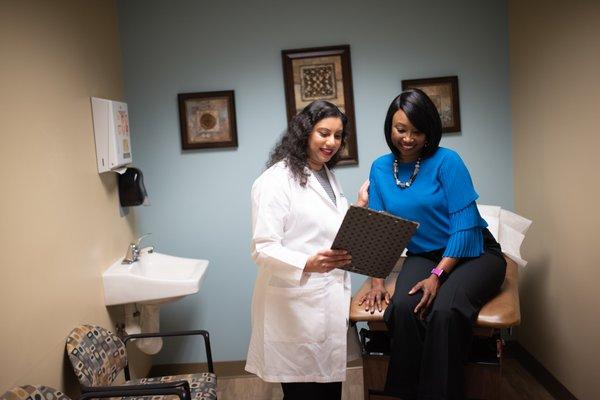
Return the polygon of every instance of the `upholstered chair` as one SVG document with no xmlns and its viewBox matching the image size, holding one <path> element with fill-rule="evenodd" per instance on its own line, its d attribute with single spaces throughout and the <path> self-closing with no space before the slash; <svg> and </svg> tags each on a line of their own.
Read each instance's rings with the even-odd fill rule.
<svg viewBox="0 0 600 400">
<path fill-rule="evenodd" d="M 72 400 L 63 393 L 47 386 L 36 386 L 26 385 L 12 388 L 0 396 L 0 400 Z"/>
<path fill-rule="evenodd" d="M 135 390 L 154 389 L 158 390 L 153 395 L 149 395 L 143 399 L 139 396 L 127 395 L 119 395 L 126 397 L 136 397 L 136 400 L 160 400 L 159 396 L 177 395 L 184 400 L 216 400 L 216 377 L 213 366 L 208 332 L 202 330 L 166 333 L 128 335 L 122 339 L 113 333 L 101 327 L 89 325 L 82 325 L 72 330 L 67 339 L 66 348 L 69 358 L 75 373 L 81 385 L 84 395 L 109 393 L 116 390 L 125 390 L 135 388 Z M 188 336 L 186 335 L 203 335 L 207 357 L 208 372 L 204 373 L 135 379 L 130 379 L 127 357 L 126 344 L 129 340 L 152 337 Z M 126 380 L 122 386 L 115 386 L 114 381 L 122 370 Z M 184 390 L 180 394 L 177 390 Z"/>
</svg>

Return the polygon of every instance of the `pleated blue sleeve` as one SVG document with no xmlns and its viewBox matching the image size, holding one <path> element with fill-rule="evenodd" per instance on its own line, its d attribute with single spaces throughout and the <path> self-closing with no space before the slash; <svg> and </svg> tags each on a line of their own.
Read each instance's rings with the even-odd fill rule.
<svg viewBox="0 0 600 400">
<path fill-rule="evenodd" d="M 463 209 L 479 197 L 474 188 L 471 177 L 463 161 L 457 153 L 450 150 L 444 159 L 440 168 L 438 178 L 445 193 L 449 212 L 451 214 Z"/>
<path fill-rule="evenodd" d="M 370 182 L 368 191 L 369 195 L 368 208 L 378 211 L 384 211 L 384 206 L 382 198 L 379 187 L 379 179 L 377 169 L 374 163 L 371 168 L 369 179 Z"/>
<path fill-rule="evenodd" d="M 460 210 L 450 214 L 450 237 L 444 255 L 446 257 L 462 258 L 469 257 L 479 257 L 483 252 L 483 241 L 482 228 L 487 227 L 487 222 L 480 216 L 476 204 L 473 200 L 468 206 Z"/>
</svg>

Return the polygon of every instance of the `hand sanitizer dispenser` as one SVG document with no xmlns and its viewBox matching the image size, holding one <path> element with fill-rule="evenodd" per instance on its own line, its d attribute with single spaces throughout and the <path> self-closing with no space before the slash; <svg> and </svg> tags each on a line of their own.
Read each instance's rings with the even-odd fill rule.
<svg viewBox="0 0 600 400">
<path fill-rule="evenodd" d="M 130 136 L 128 112 L 126 103 L 91 97 L 92 106 L 94 130 L 97 158 L 98 172 L 102 173 L 114 170 L 124 166 L 132 162 L 131 143 Z"/>
</svg>

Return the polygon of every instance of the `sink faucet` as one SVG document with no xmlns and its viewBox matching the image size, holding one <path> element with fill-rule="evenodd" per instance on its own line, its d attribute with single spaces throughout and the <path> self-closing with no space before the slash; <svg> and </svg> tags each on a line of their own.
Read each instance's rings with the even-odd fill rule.
<svg viewBox="0 0 600 400">
<path fill-rule="evenodd" d="M 150 232 L 139 237 L 135 242 L 131 242 L 128 247 L 126 254 L 121 264 L 130 264 L 137 261 L 139 257 L 140 253 L 140 244 L 143 239 L 152 234 Z M 153 253 L 153 247 L 150 247 L 149 253 Z"/>
</svg>

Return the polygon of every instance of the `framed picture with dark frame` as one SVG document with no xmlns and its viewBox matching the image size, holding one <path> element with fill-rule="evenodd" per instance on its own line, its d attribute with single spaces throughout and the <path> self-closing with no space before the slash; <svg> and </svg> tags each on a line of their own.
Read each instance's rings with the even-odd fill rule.
<svg viewBox="0 0 600 400">
<path fill-rule="evenodd" d="M 326 100 L 338 106 L 348 117 L 346 146 L 341 150 L 341 157 L 338 165 L 345 165 L 358 164 L 358 156 L 356 136 L 356 130 L 349 44 L 325 47 L 282 50 L 283 69 L 287 116 L 288 122 L 307 105 L 315 100 Z"/>
<path fill-rule="evenodd" d="M 402 80 L 402 90 L 406 90 L 412 88 L 417 88 L 423 90 L 431 99 L 436 106 L 440 115 L 442 122 L 442 132 L 446 133 L 455 132 L 461 132 L 461 127 L 459 101 L 458 80 L 458 76 L 448 76 L 446 77 L 428 78 L 422 79 Z"/>
<path fill-rule="evenodd" d="M 238 143 L 237 134 L 235 109 L 234 90 L 222 91 L 187 93 L 178 94 L 182 146 L 183 150 L 194 149 L 228 147 L 237 147 Z"/>
</svg>

